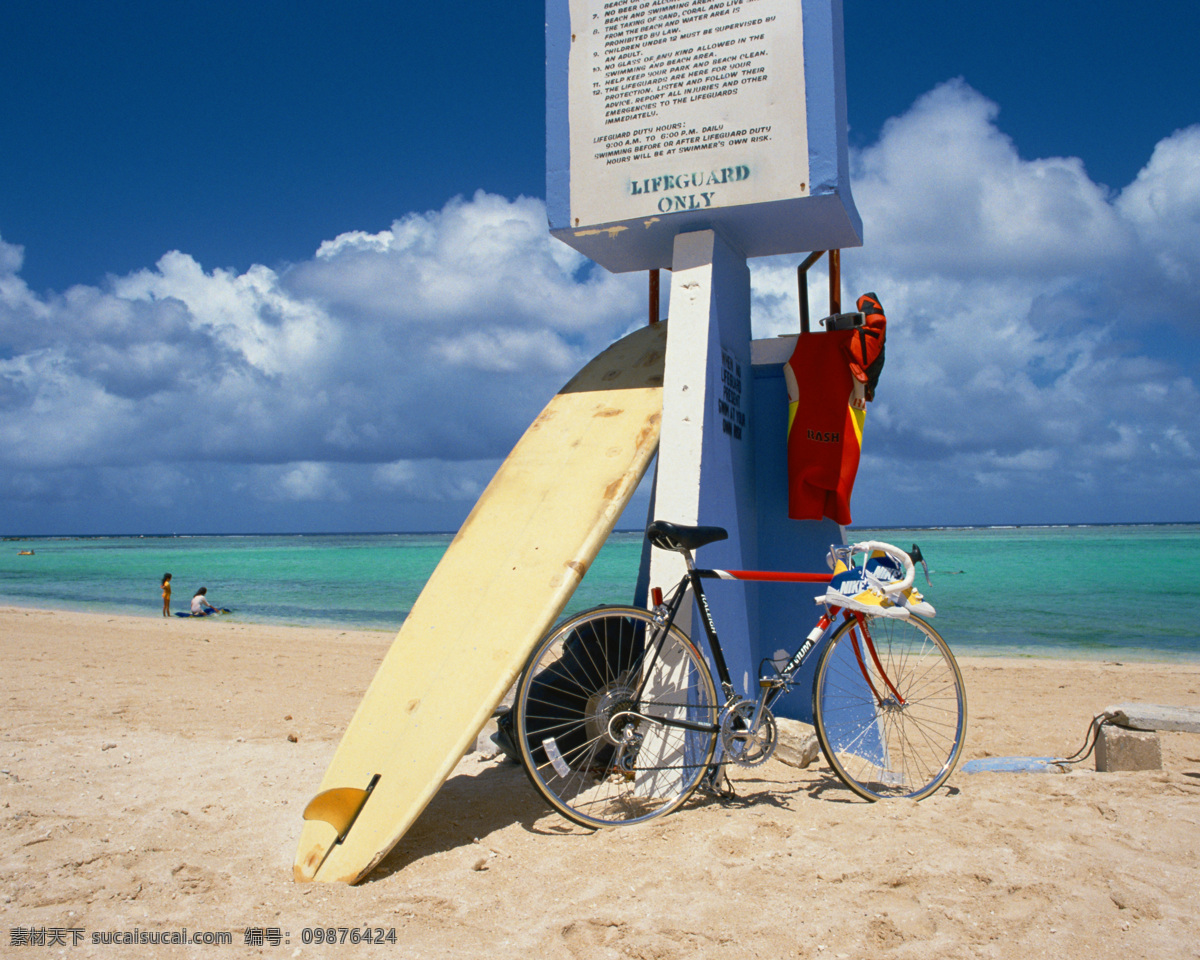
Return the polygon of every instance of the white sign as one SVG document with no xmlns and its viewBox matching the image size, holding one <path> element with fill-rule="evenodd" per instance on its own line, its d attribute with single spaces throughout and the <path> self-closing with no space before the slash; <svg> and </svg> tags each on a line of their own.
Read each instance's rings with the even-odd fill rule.
<svg viewBox="0 0 1200 960">
<path fill-rule="evenodd" d="M 806 197 L 809 189 L 808 152 L 801 3 L 796 0 L 570 0 L 571 42 L 569 60 L 570 194 L 572 226 L 645 218 L 651 222 L 662 215 Z"/>
</svg>

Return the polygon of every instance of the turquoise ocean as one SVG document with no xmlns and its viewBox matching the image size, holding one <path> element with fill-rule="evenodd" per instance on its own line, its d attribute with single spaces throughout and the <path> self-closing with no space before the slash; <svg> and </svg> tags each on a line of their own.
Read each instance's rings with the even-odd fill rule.
<svg viewBox="0 0 1200 960">
<path fill-rule="evenodd" d="M 917 582 L 939 612 L 934 622 L 956 651 L 967 654 L 1114 659 L 1200 660 L 1200 571 L 1200 524 L 1160 525 L 898 529 L 852 529 L 853 539 L 880 539 L 906 547 L 919 543 L 931 568 L 932 586 Z M 34 538 L 0 541 L 0 605 L 160 616 L 160 581 L 163 572 L 173 573 L 173 611 L 185 611 L 196 588 L 206 586 L 212 603 L 233 609 L 231 618 L 246 622 L 396 631 L 449 543 L 451 534 Z M 610 538 L 567 608 L 569 613 L 603 602 L 628 602 L 636 579 L 642 543 L 641 533 L 616 533 Z M 812 624 L 797 624 L 797 642 Z"/>
</svg>

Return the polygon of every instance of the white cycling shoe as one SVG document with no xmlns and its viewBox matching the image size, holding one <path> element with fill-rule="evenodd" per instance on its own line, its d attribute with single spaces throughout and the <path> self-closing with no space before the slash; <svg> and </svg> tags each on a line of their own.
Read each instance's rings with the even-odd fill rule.
<svg viewBox="0 0 1200 960">
<path fill-rule="evenodd" d="M 835 575 L 824 595 L 816 597 L 816 602 L 857 611 L 869 616 L 882 616 L 904 619 L 914 613 L 926 617 L 934 617 L 936 612 L 915 587 L 911 586 L 897 593 L 886 593 L 886 584 L 902 579 L 903 571 L 897 561 L 877 551 L 866 563 L 865 568 L 855 567 L 847 569 L 840 562 L 835 569 Z"/>
</svg>

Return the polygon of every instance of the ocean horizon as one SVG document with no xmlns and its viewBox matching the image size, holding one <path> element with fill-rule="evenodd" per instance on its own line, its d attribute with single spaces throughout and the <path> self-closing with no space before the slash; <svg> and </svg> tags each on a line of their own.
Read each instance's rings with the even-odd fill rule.
<svg viewBox="0 0 1200 960">
<path fill-rule="evenodd" d="M 229 532 L 127 532 L 38 534 L 34 533 L 0 534 L 0 542 L 17 542 L 26 540 L 129 539 L 222 538 L 239 537 L 383 537 L 406 536 L 453 536 L 458 530 L 435 530 L 413 531 L 395 530 L 391 531 L 294 531 L 269 532 L 253 531 Z M 893 525 L 847 526 L 847 533 L 873 531 L 904 530 L 995 530 L 1018 529 L 1083 529 L 1095 527 L 1200 527 L 1200 520 L 1194 521 L 1106 521 L 1059 523 L 976 523 L 915 525 L 911 524 Z M 640 533 L 645 527 L 616 527 L 613 534 Z"/>
<path fill-rule="evenodd" d="M 902 546 L 919 541 L 930 568 L 933 584 L 917 583 L 939 612 L 934 624 L 957 652 L 968 654 L 1095 659 L 1200 660 L 1200 630 L 1190 608 L 1200 597 L 1200 523 L 1126 523 L 949 525 L 848 528 L 848 538 L 892 540 Z M 453 532 L 10 535 L 0 537 L 0 605 L 160 616 L 159 580 L 165 571 L 173 573 L 173 611 L 185 611 L 195 590 L 204 585 L 214 605 L 232 608 L 231 619 L 255 623 L 396 631 L 453 537 Z M 623 529 L 611 535 L 567 607 L 566 614 L 607 602 L 629 602 L 636 580 L 643 540 L 641 529 Z M 811 624 L 796 624 L 801 637 Z"/>
</svg>

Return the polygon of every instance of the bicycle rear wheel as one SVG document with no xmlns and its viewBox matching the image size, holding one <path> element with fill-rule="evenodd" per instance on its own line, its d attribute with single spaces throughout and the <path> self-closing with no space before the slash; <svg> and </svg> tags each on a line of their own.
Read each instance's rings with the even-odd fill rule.
<svg viewBox="0 0 1200 960">
<path fill-rule="evenodd" d="M 677 627 L 657 637 L 652 615 L 637 607 L 600 607 L 567 619 L 537 644 L 519 680 L 514 702 L 514 730 L 524 767 L 534 787 L 563 815 L 582 826 L 599 827 L 637 823 L 675 810 L 691 795 L 710 765 L 715 750 L 718 709 L 717 696 L 708 666 L 692 642 Z M 705 730 L 672 725 L 670 721 L 701 725 Z"/>
<path fill-rule="evenodd" d="M 954 771 L 964 744 L 967 714 L 965 689 L 959 668 L 944 639 L 926 622 L 915 615 L 905 619 L 879 617 L 847 621 L 834 635 L 820 659 L 814 681 L 814 721 L 821 747 L 835 772 L 854 792 L 867 799 L 901 798 L 922 799 L 937 790 Z"/>
</svg>

